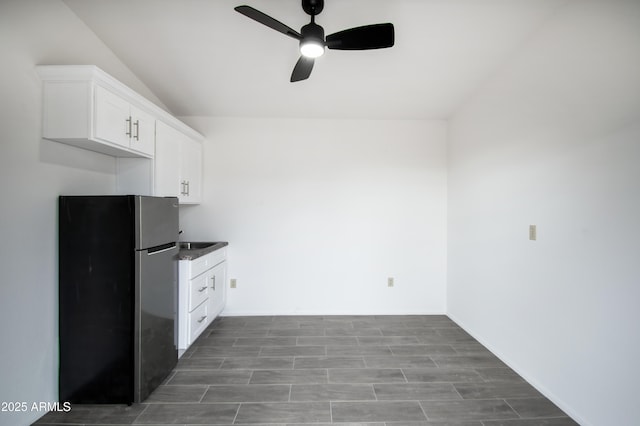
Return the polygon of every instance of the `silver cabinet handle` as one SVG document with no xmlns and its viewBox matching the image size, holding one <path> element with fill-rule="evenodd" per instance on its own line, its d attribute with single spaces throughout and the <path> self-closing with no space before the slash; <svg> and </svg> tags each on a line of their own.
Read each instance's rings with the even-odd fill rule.
<svg viewBox="0 0 640 426">
<path fill-rule="evenodd" d="M 198 323 L 202 323 L 207 317 L 206 315 L 204 316 L 203 316 L 198 320 L 197 321 Z"/>
<path fill-rule="evenodd" d="M 133 124 L 135 126 L 136 130 L 136 132 L 134 136 L 132 137 L 137 141 L 139 141 L 139 120 L 135 120 L 137 121 Z"/>
<path fill-rule="evenodd" d="M 182 181 L 181 184 L 181 195 L 188 195 L 186 187 L 187 184 L 186 181 Z"/>
<path fill-rule="evenodd" d="M 201 287 L 198 291 L 198 292 L 202 292 L 206 290 L 207 289 L 206 285 L 205 287 Z"/>
<path fill-rule="evenodd" d="M 189 196 L 190 194 L 190 181 L 186 181 L 186 195 Z"/>
<path fill-rule="evenodd" d="M 211 277 L 212 283 L 212 288 L 215 292 L 216 284 L 216 277 L 215 275 Z"/>
<path fill-rule="evenodd" d="M 130 117 L 125 120 L 127 124 L 127 129 L 129 129 L 125 131 L 125 134 L 130 137 L 131 137 L 132 127 L 132 121 L 131 116 L 128 116 Z"/>
</svg>

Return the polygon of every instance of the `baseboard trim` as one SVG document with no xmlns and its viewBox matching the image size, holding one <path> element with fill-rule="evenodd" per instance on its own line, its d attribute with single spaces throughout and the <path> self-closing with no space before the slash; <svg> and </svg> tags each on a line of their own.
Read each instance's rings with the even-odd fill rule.
<svg viewBox="0 0 640 426">
<path fill-rule="evenodd" d="M 430 311 L 426 312 L 422 311 L 413 311 L 409 312 L 403 311 L 378 312 L 368 311 L 357 312 L 351 311 L 337 311 L 333 312 L 321 311 L 242 311 L 230 311 L 225 309 L 219 316 L 226 317 L 251 316 L 387 316 L 410 315 L 446 315 L 446 312 L 442 311 Z"/>
</svg>

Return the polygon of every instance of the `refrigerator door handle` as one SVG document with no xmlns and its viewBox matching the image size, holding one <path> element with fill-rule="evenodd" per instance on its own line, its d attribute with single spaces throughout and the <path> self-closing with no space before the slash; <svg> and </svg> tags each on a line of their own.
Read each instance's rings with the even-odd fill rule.
<svg viewBox="0 0 640 426">
<path fill-rule="evenodd" d="M 155 247 L 147 250 L 147 255 L 150 256 L 162 253 L 168 251 L 172 250 L 177 247 L 175 242 L 171 243 L 170 243 Z"/>
</svg>

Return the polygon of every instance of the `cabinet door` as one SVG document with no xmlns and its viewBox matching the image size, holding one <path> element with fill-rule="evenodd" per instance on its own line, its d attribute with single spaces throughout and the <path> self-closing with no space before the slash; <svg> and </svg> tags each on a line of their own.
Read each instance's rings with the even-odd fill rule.
<svg viewBox="0 0 640 426">
<path fill-rule="evenodd" d="M 133 106 L 130 107 L 132 126 L 130 145 L 130 148 L 134 150 L 149 155 L 153 157 L 155 145 L 155 119 L 149 114 Z"/>
<path fill-rule="evenodd" d="M 209 312 L 210 320 L 212 321 L 223 311 L 226 301 L 226 262 L 221 262 L 212 269 L 209 278 Z"/>
<path fill-rule="evenodd" d="M 179 132 L 159 120 L 156 124 L 156 137 L 154 175 L 154 187 L 156 196 L 180 196 L 180 143 L 182 136 Z"/>
<path fill-rule="evenodd" d="M 202 196 L 202 145 L 200 142 L 190 139 L 185 136 L 181 141 L 180 164 L 180 179 L 181 189 L 180 202 L 188 204 L 200 203 Z"/>
<path fill-rule="evenodd" d="M 119 145 L 128 148 L 130 144 L 131 124 L 130 115 L 130 106 L 127 101 L 100 86 L 96 86 L 95 93 L 95 111 L 94 134 L 95 138 L 101 140 Z"/>
</svg>

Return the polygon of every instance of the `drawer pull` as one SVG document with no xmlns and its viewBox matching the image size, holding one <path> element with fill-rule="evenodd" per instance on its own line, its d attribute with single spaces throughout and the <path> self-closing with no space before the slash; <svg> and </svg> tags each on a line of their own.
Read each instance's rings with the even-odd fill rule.
<svg viewBox="0 0 640 426">
<path fill-rule="evenodd" d="M 216 279 L 215 275 L 211 277 L 212 283 L 212 288 L 215 292 L 216 286 Z"/>
<path fill-rule="evenodd" d="M 204 316 L 203 316 L 198 320 L 197 321 L 198 323 L 202 323 L 207 317 L 206 315 Z"/>
<path fill-rule="evenodd" d="M 206 285 L 205 287 L 201 287 L 198 291 L 198 292 L 202 292 L 206 290 L 207 289 Z"/>
</svg>

